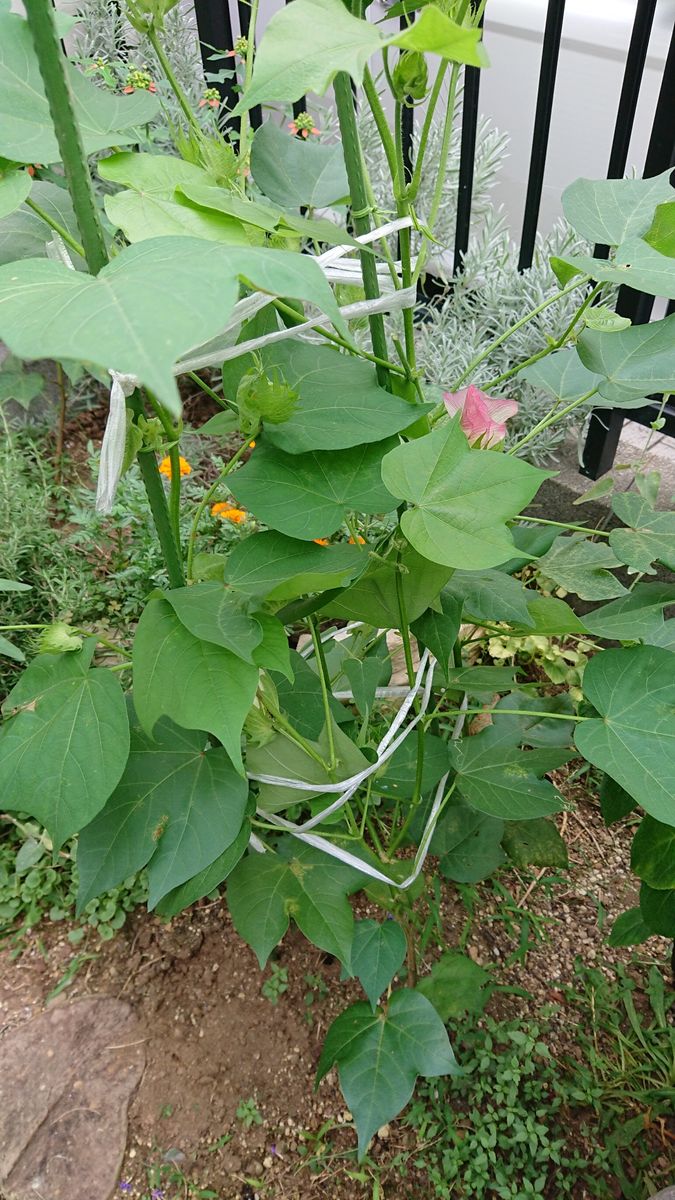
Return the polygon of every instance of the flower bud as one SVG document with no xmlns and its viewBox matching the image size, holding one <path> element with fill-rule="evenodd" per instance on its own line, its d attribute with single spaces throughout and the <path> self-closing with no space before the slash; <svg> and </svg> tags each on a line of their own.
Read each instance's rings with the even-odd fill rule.
<svg viewBox="0 0 675 1200">
<path fill-rule="evenodd" d="M 416 100 L 424 99 L 427 90 L 428 74 L 426 61 L 423 52 L 412 50 L 402 52 L 393 71 L 392 79 L 394 95 L 397 100 L 403 101 L 409 98 Z"/>
<path fill-rule="evenodd" d="M 39 648 L 41 653 L 61 653 L 79 650 L 82 646 L 83 638 L 77 634 L 76 630 L 65 622 L 59 621 L 45 628 L 40 635 Z"/>
</svg>

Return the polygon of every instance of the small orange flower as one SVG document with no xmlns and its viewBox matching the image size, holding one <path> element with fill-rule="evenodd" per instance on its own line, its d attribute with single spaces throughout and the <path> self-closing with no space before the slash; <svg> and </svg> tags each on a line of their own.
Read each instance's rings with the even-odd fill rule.
<svg viewBox="0 0 675 1200">
<path fill-rule="evenodd" d="M 256 444 L 255 440 L 253 440 L 249 442 L 249 448 L 251 449 L 255 448 Z"/>
<path fill-rule="evenodd" d="M 330 543 L 328 538 L 317 538 L 313 539 L 314 543 L 322 546 L 328 546 Z"/>
<path fill-rule="evenodd" d="M 159 471 L 169 479 L 172 479 L 171 461 L 169 456 L 166 456 L 159 465 Z M 192 469 L 189 463 L 184 457 L 179 456 L 179 468 L 181 477 L 187 476 L 191 473 Z"/>
<path fill-rule="evenodd" d="M 212 505 L 210 510 L 212 515 L 231 522 L 235 524 L 241 524 L 246 520 L 247 514 L 245 510 L 233 507 L 227 502 L 217 502 Z"/>
<path fill-rule="evenodd" d="M 366 544 L 365 540 L 362 536 L 358 535 L 356 539 L 352 537 L 349 538 L 349 544 L 357 544 L 357 543 L 362 545 Z"/>
</svg>

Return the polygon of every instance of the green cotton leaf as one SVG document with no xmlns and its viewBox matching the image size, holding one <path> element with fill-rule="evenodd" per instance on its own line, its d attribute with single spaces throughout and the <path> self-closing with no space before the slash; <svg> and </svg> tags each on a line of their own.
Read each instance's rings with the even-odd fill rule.
<svg viewBox="0 0 675 1200">
<path fill-rule="evenodd" d="M 456 802 L 450 804 L 443 813 L 432 838 L 431 852 L 439 856 L 441 873 L 453 882 L 475 883 L 488 877 L 505 862 L 506 857 L 501 846 L 505 823 L 500 819 L 478 812 L 464 804 Z"/>
<path fill-rule="evenodd" d="M 347 71 L 358 84 L 362 81 L 365 66 L 369 58 L 384 47 L 394 45 L 437 53 L 445 58 L 479 67 L 487 65 L 487 57 L 480 43 L 480 29 L 461 27 L 436 8 L 426 9 L 414 27 L 387 38 L 373 25 L 350 14 L 339 0 L 294 0 L 294 6 L 278 11 L 269 21 L 257 52 L 251 83 L 234 111 L 234 115 L 240 115 L 257 104 L 278 101 L 293 101 L 310 92 L 323 95 L 339 71 Z"/>
<path fill-rule="evenodd" d="M 174 237 L 169 241 L 159 237 L 124 249 L 95 277 L 72 271 L 60 262 L 32 260 L 0 266 L 0 334 L 14 352 L 23 358 L 46 357 L 78 359 L 137 376 L 172 413 L 180 412 L 179 394 L 174 377 L 174 363 L 186 352 L 223 329 L 237 299 L 239 278 L 266 291 L 306 299 L 322 307 L 336 324 L 343 326 L 333 294 L 319 266 L 310 257 L 281 251 L 218 246 L 196 238 Z"/>
<path fill-rule="evenodd" d="M 511 691 L 515 684 L 515 667 L 483 666 L 452 668 L 446 672 L 446 681 L 449 688 L 456 691 L 465 691 L 469 696 L 489 699 L 497 692 Z"/>
<path fill-rule="evenodd" d="M 553 696 L 539 696 L 524 692 L 514 692 L 501 698 L 496 705 L 494 711 L 504 743 L 513 745 L 522 743 L 535 748 L 570 747 L 574 730 L 574 706 L 566 691 Z M 527 710 L 527 715 L 509 713 L 513 709 Z M 561 721 L 560 717 L 570 717 Z M 565 760 L 561 758 L 559 765 Z M 555 714 L 552 720 L 550 714 Z"/>
<path fill-rule="evenodd" d="M 411 624 L 411 630 L 418 642 L 423 646 L 429 649 L 436 659 L 446 679 L 448 666 L 452 659 L 462 617 L 462 602 L 446 591 L 441 593 L 439 600 L 442 611 L 438 612 L 430 608 Z"/>
<path fill-rule="evenodd" d="M 644 882 L 640 889 L 640 912 L 646 926 L 653 933 L 671 939 L 675 938 L 675 889 L 663 890 L 654 889 Z"/>
<path fill-rule="evenodd" d="M 289 660 L 293 674 L 292 682 L 274 676 L 278 702 L 281 711 L 289 720 L 294 729 L 312 742 L 320 737 L 325 724 L 325 712 L 320 681 L 317 673 L 303 656 L 295 650 L 289 653 Z M 333 697 L 329 696 L 330 707 L 337 723 L 350 718 L 348 711 Z"/>
<path fill-rule="evenodd" d="M 359 248 L 359 243 L 342 227 L 327 218 L 308 218 L 282 209 L 276 206 L 272 208 L 249 199 L 235 196 L 224 188 L 202 185 L 182 185 L 177 190 L 177 198 L 196 208 L 235 217 L 250 229 L 261 229 L 270 234 L 276 233 L 286 238 L 294 236 L 337 245 L 351 245 Z M 281 133 L 283 140 L 307 148 L 304 143 Z M 312 146 L 308 149 L 326 149 Z M 332 153 L 337 148 L 331 146 Z"/>
<path fill-rule="evenodd" d="M 561 260 L 598 282 L 606 282 L 627 286 L 667 298 L 675 298 L 675 273 L 671 259 L 660 253 L 640 237 L 627 239 L 619 246 L 613 260 L 599 259 L 585 255 L 568 256 Z"/>
<path fill-rule="evenodd" d="M 0 265 L 28 258 L 46 257 L 46 244 L 53 238 L 53 233 L 42 218 L 37 216 L 27 205 L 23 205 L 0 221 Z M 39 181 L 32 184 L 31 199 L 43 209 L 47 215 L 57 222 L 78 241 L 80 236 L 68 190 L 48 182 Z M 77 270 L 86 271 L 85 259 L 69 249 L 72 262 Z"/>
<path fill-rule="evenodd" d="M 583 634 L 587 632 L 587 626 L 580 619 L 569 605 L 557 597 L 540 595 L 534 592 L 530 592 L 532 598 L 528 600 L 527 606 L 528 612 L 528 622 L 523 625 L 513 622 L 514 626 L 521 630 L 530 631 L 547 637 L 564 635 L 569 633 L 578 634 Z"/>
<path fill-rule="evenodd" d="M 495 569 L 477 572 L 455 571 L 443 592 L 455 598 L 462 604 L 465 615 L 478 621 L 504 621 L 514 624 L 530 625 L 528 606 L 530 594 L 520 581 Z"/>
<path fill-rule="evenodd" d="M 347 897 L 361 886 L 364 878 L 361 873 L 329 856 L 294 839 L 288 838 L 279 842 L 275 853 L 249 853 L 228 877 L 227 892 L 228 906 L 236 930 L 255 952 L 262 968 L 288 929 L 291 917 L 311 943 L 338 958 L 349 970 L 355 922 Z"/>
<path fill-rule="evenodd" d="M 325 208 L 349 198 L 349 189 L 341 145 L 314 144 L 292 136 L 269 119 L 255 131 L 251 148 L 251 172 L 255 183 L 269 199 L 285 208 Z"/>
<path fill-rule="evenodd" d="M 37 372 L 26 371 L 20 361 L 9 355 L 0 366 L 0 406 L 11 399 L 27 411 L 33 399 L 42 393 L 45 385 L 44 376 Z"/>
<path fill-rule="evenodd" d="M 575 743 L 579 751 L 589 762 L 605 771 L 654 818 L 670 825 L 675 825 L 675 803 L 671 786 L 675 777 L 675 728 L 673 724 L 673 710 L 675 703 L 675 677 L 672 653 L 659 647 L 641 646 L 631 648 L 606 650 L 592 658 L 585 668 L 583 683 L 584 696 L 598 712 L 599 717 L 579 722 L 575 731 Z"/>
<path fill-rule="evenodd" d="M 355 921 L 351 957 L 351 975 L 358 978 L 367 996 L 373 1012 L 375 1012 L 379 998 L 388 986 L 403 963 L 406 955 L 406 938 L 401 926 L 394 920 L 388 920 L 381 924 L 372 919 Z"/>
<path fill-rule="evenodd" d="M 224 647 L 250 664 L 255 661 L 254 652 L 262 641 L 263 633 L 261 624 L 253 617 L 245 614 L 221 582 L 209 581 L 195 584 L 187 588 L 183 587 L 166 592 L 163 597 L 171 606 L 179 620 L 194 637 Z"/>
<path fill-rule="evenodd" d="M 290 657 L 290 648 L 285 628 L 277 618 L 270 614 L 262 612 L 255 612 L 253 617 L 261 630 L 262 636 L 260 642 L 253 651 L 253 661 L 259 667 L 282 674 L 292 686 L 294 682 L 294 673 Z"/>
<path fill-rule="evenodd" d="M 15 353 L 24 358 L 45 357 L 79 359 L 136 376 L 174 414 L 181 409 L 172 367 L 180 354 L 223 327 L 237 298 L 237 282 L 228 258 L 213 246 L 192 238 L 160 239 L 126 248 L 94 277 L 70 270 L 59 262 L 32 260 L 0 267 L 0 334 Z"/>
<path fill-rule="evenodd" d="M 290 538 L 274 531 L 252 534 L 237 544 L 229 557 L 225 571 L 225 582 L 232 588 L 247 596 L 274 601 L 286 601 L 309 593 L 320 592 L 345 585 L 363 571 L 366 556 L 360 547 L 342 543 L 332 546 L 321 546 Z"/>
<path fill-rule="evenodd" d="M 231 845 L 208 866 L 184 883 L 165 894 L 156 905 L 156 912 L 161 916 L 170 919 L 191 906 L 198 900 L 211 895 L 225 880 L 243 856 L 249 843 L 251 831 L 250 821 L 245 821 L 239 833 Z"/>
<path fill-rule="evenodd" d="M 403 549 L 398 565 L 396 553 L 391 552 L 388 561 L 374 560 L 352 585 L 328 603 L 322 611 L 327 617 L 361 621 L 379 628 L 398 628 L 401 621 L 396 592 L 396 571 L 401 570 L 405 606 L 409 622 L 413 622 L 422 615 L 437 598 L 440 591 L 452 573 L 451 569 L 429 561 L 410 546 Z M 366 556 L 361 552 L 362 561 Z"/>
<path fill-rule="evenodd" d="M 663 319 L 612 333 L 602 333 L 587 329 L 580 335 L 577 345 L 579 356 L 589 370 L 604 377 L 599 387 L 600 394 L 615 405 L 621 407 L 628 401 L 658 393 L 675 391 L 675 313 Z"/>
<path fill-rule="evenodd" d="M 675 826 L 664 824 L 648 815 L 642 819 L 634 838 L 631 849 L 631 868 L 638 878 L 656 890 L 675 889 Z"/>
<path fill-rule="evenodd" d="M 602 818 L 608 827 L 629 814 L 636 808 L 636 801 L 608 775 L 604 772 L 599 791 L 599 796 Z"/>
<path fill-rule="evenodd" d="M 659 644 L 651 641 L 664 627 L 663 611 L 665 606 L 675 604 L 675 584 L 655 583 L 638 583 L 628 594 L 586 615 L 584 619 L 587 630 L 594 635 L 616 641 L 634 641 L 641 640 L 649 644 Z"/>
<path fill-rule="evenodd" d="M 652 563 L 657 560 L 671 570 L 675 570 L 675 512 L 656 512 L 648 502 L 635 493 L 622 493 L 613 497 L 612 510 L 630 528 L 611 530 L 609 538 L 609 545 L 621 562 L 636 572 L 654 574 Z"/>
<path fill-rule="evenodd" d="M 127 759 L 129 747 L 129 727 L 123 694 L 118 679 L 110 671 L 99 668 L 88 670 L 94 642 L 70 653 L 40 655 L 30 663 L 3 704 L 5 719 L 0 736 L 0 786 L 3 808 L 30 814 L 45 826 L 56 850 L 73 834 L 82 829 L 100 810 L 120 779 Z"/>
<path fill-rule="evenodd" d="M 8 216 L 21 206 L 29 194 L 32 186 L 32 178 L 26 170 L 16 168 L 11 164 L 0 159 L 0 219 Z"/>
<path fill-rule="evenodd" d="M 216 181 L 202 168 L 171 155 L 123 152 L 102 160 L 98 165 L 100 177 L 128 189 L 105 197 L 105 211 L 112 224 L 123 232 L 128 241 L 135 242 L 163 236 L 187 235 L 230 244 L 248 245 L 250 240 L 240 221 L 232 216 L 210 211 L 201 211 L 190 206 L 177 193 L 177 189 L 193 184 L 204 185 L 218 193 Z"/>
<path fill-rule="evenodd" d="M 60 153 L 52 122 L 30 30 L 25 19 L 2 8 L 0 12 L 0 155 L 14 162 L 50 164 L 60 161 Z M 159 111 L 159 98 L 145 91 L 138 91 L 128 96 L 119 96 L 97 86 L 73 65 L 65 63 L 75 115 L 86 154 L 93 154 L 108 147 L 138 141 L 138 133 L 133 127 L 149 123 Z"/>
<path fill-rule="evenodd" d="M 419 982 L 416 989 L 431 1002 L 444 1023 L 462 1016 L 466 1013 L 481 1014 L 493 990 L 489 972 L 466 955 L 452 949 L 445 952 L 433 966 L 430 973 Z"/>
<path fill-rule="evenodd" d="M 332 717 L 332 733 L 336 756 L 336 768 L 332 773 L 286 734 L 279 733 L 263 746 L 250 747 L 247 754 L 247 768 L 251 773 L 303 781 L 318 786 L 334 784 L 361 772 L 370 764 L 355 744 L 339 727 Z M 303 794 L 292 788 L 263 783 L 258 783 L 259 807 L 267 812 L 277 812 L 296 804 L 303 798 Z M 314 753 L 322 758 L 325 763 L 329 762 L 330 747 L 325 724 L 318 738 L 309 742 Z M 305 793 L 304 799 L 315 799 L 320 793 Z M 329 799 L 336 798 L 333 792 Z"/>
<path fill-rule="evenodd" d="M 640 908 L 636 907 L 628 910 L 620 915 L 615 921 L 607 940 L 607 945 L 613 948 L 626 947 L 642 944 L 652 935 L 652 931 L 645 921 Z"/>
<path fill-rule="evenodd" d="M 524 751 L 513 740 L 515 726 L 499 719 L 478 734 L 449 745 L 451 761 L 456 772 L 456 785 L 459 794 L 466 803 L 480 812 L 505 820 L 528 820 L 553 814 L 562 808 L 563 802 L 561 795 L 548 780 L 539 777 L 568 760 L 569 753 L 555 749 Z"/>
<path fill-rule="evenodd" d="M 567 868 L 569 864 L 567 848 L 554 822 L 544 817 L 529 821 L 510 821 L 506 823 L 502 845 L 511 861 L 518 867 L 530 866 Z"/>
<path fill-rule="evenodd" d="M 652 223 L 648 231 L 644 235 L 644 240 L 661 254 L 671 258 L 675 258 L 675 201 L 671 201 L 657 205 Z"/>
<path fill-rule="evenodd" d="M 293 414 L 283 425 L 266 427 L 266 441 L 294 456 L 313 450 L 339 450 L 385 440 L 408 427 L 420 416 L 429 411 L 430 405 L 413 405 L 378 386 L 374 369 L 370 364 L 353 356 L 346 356 L 326 346 L 288 340 L 265 348 L 261 353 L 264 370 L 271 377 L 276 371 L 300 396 Z M 313 262 L 307 255 L 284 255 L 304 262 Z"/>
<path fill-rule="evenodd" d="M 374 1014 L 367 1003 L 361 1002 L 352 1005 L 340 1014 L 328 1029 L 317 1070 L 317 1084 L 336 1063 L 338 1067 L 341 1089 L 354 1119 L 358 1134 L 359 1160 L 363 1159 L 372 1136 L 381 1126 L 397 1116 L 411 1098 L 417 1076 L 430 1077 L 460 1073 L 443 1022 L 428 999 L 418 991 L 400 989 L 392 994 L 384 1010 L 378 1008 Z"/>
<path fill-rule="evenodd" d="M 238 414 L 232 410 L 227 410 L 217 413 L 204 424 L 197 429 L 192 431 L 200 435 L 216 437 L 227 437 L 233 432 L 238 429 L 239 423 L 238 418 Z"/>
<path fill-rule="evenodd" d="M 343 664 L 343 671 L 351 688 L 355 703 L 362 717 L 367 720 L 373 704 L 377 687 L 379 686 L 383 670 L 382 660 L 374 656 L 363 658 L 347 658 Z"/>
<path fill-rule="evenodd" d="M 550 473 L 539 470 L 523 460 L 497 451 L 471 449 L 457 419 L 436 426 L 432 433 L 399 446 L 386 455 L 382 465 L 382 478 L 391 493 L 413 506 L 404 512 L 400 522 L 402 531 L 417 551 L 432 561 L 452 567 L 475 570 L 496 566 L 513 554 L 513 540 L 505 522 L 532 500 L 540 484 Z"/>
<path fill-rule="evenodd" d="M 550 354 L 520 371 L 519 378 L 524 380 L 534 388 L 543 391 L 565 406 L 578 400 L 599 386 L 603 376 L 595 374 L 584 366 L 575 349 L 562 349 Z M 593 396 L 588 402 L 589 407 L 602 406 L 602 397 Z"/>
<path fill-rule="evenodd" d="M 604 541 L 593 542 L 582 533 L 558 538 L 548 553 L 538 560 L 538 569 L 541 574 L 569 592 L 577 594 L 581 599 L 593 601 L 615 598 L 626 593 L 626 589 L 615 576 L 611 574 L 611 569 L 621 565 L 620 560 Z"/>
<path fill-rule="evenodd" d="M 134 702 L 141 727 L 151 736 L 159 717 L 167 717 L 187 730 L 205 730 L 219 739 L 238 771 L 243 771 L 240 741 L 244 720 L 253 702 L 257 688 L 259 672 L 257 667 L 245 662 L 226 648 L 197 638 L 185 628 L 168 602 L 163 599 L 151 599 L 145 607 L 137 627 L 133 648 Z"/>
<path fill-rule="evenodd" d="M 235 770 L 223 748 L 206 750 L 206 733 L 181 729 L 165 718 L 158 723 L 152 737 L 133 727 L 128 763 L 118 785 L 104 807 L 80 835 L 78 850 L 78 911 L 82 911 L 91 899 L 119 885 L 127 878 L 148 865 L 149 907 L 154 908 L 160 898 L 209 866 L 240 834 L 248 797 L 248 785 Z"/>
<path fill-rule="evenodd" d="M 395 507 L 395 501 L 382 483 L 381 472 L 382 457 L 391 444 L 378 442 L 335 452 L 311 452 L 304 454 L 288 454 L 266 444 L 267 435 L 244 466 L 231 477 L 230 488 L 236 499 L 261 522 L 286 535 L 305 540 L 329 536 L 343 525 L 350 512 L 377 514 L 389 512 Z"/>
<path fill-rule="evenodd" d="M 593 304 L 583 312 L 583 323 L 587 328 L 608 332 L 616 331 L 629 327 L 632 323 L 629 317 L 622 316 L 606 305 L 600 304 Z"/>
<path fill-rule="evenodd" d="M 417 735 L 407 737 L 373 779 L 372 790 L 378 794 L 396 799 L 408 800 L 412 798 L 415 791 L 417 767 Z M 441 738 L 429 733 L 424 734 L 424 756 L 421 786 L 421 795 L 427 795 L 447 772 L 449 765 L 447 743 Z"/>
<path fill-rule="evenodd" d="M 649 229 L 656 207 L 660 202 L 673 199 L 673 190 L 670 184 L 671 168 L 659 175 L 644 179 L 596 180 L 578 179 L 563 192 L 562 201 L 564 215 L 579 235 L 588 242 L 617 246 L 629 238 L 642 236 Z"/>
</svg>

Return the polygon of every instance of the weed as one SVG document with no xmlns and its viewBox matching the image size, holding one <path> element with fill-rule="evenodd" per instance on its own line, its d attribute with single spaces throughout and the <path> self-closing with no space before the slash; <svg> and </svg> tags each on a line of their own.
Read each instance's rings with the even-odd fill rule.
<svg viewBox="0 0 675 1200">
<path fill-rule="evenodd" d="M 310 1027 L 313 1027 L 314 1021 L 313 1009 L 315 1004 L 325 999 L 329 990 L 325 980 L 321 975 L 313 973 L 306 973 L 304 976 L 304 981 L 309 990 L 304 993 L 305 1019 Z"/>
<path fill-rule="evenodd" d="M 260 1125 L 264 1122 L 254 1097 L 251 1097 L 246 1100 L 240 1100 L 236 1109 L 236 1118 L 248 1129 L 255 1125 Z"/>
<path fill-rule="evenodd" d="M 271 974 L 262 984 L 261 991 L 264 997 L 268 1000 L 271 1005 L 276 1006 L 280 998 L 288 989 L 288 969 L 275 962 L 271 962 Z"/>
</svg>

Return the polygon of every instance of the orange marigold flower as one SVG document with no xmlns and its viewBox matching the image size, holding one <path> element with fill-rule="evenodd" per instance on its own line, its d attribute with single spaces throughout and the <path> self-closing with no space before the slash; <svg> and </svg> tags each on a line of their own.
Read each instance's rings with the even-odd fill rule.
<svg viewBox="0 0 675 1200">
<path fill-rule="evenodd" d="M 313 539 L 314 543 L 324 546 L 328 546 L 330 543 L 328 538 L 317 538 Z"/>
<path fill-rule="evenodd" d="M 232 506 L 227 502 L 217 502 L 212 505 L 210 510 L 212 515 L 231 522 L 235 524 L 240 524 L 246 520 L 247 516 L 246 511 Z"/>
<path fill-rule="evenodd" d="M 159 465 L 159 472 L 171 480 L 172 476 L 171 461 L 170 456 L 166 456 Z M 192 470 L 191 466 L 187 460 L 183 457 L 179 455 L 179 469 L 181 477 L 189 475 Z"/>
<path fill-rule="evenodd" d="M 362 545 L 366 544 L 364 539 L 361 535 L 357 535 L 357 538 L 355 539 L 352 537 L 349 538 L 349 544 L 357 544 L 357 543 Z"/>
<path fill-rule="evenodd" d="M 249 448 L 251 449 L 255 448 L 256 444 L 255 440 L 253 440 L 249 442 Z"/>
</svg>

